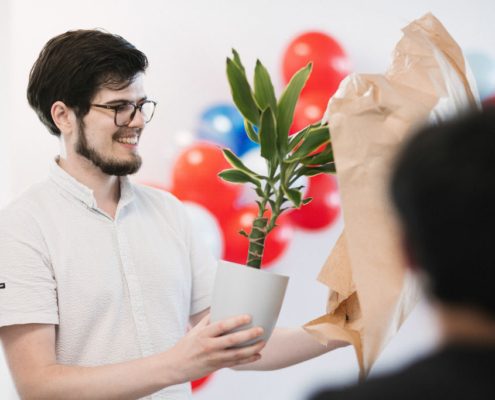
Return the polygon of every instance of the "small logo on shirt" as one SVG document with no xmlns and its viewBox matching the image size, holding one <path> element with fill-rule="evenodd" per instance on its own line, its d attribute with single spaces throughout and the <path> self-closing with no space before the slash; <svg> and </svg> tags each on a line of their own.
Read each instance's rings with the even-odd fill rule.
<svg viewBox="0 0 495 400">
<path fill-rule="evenodd" d="M 5 289 L 6 285 L 5 283 L 0 283 L 0 289 Z"/>
</svg>

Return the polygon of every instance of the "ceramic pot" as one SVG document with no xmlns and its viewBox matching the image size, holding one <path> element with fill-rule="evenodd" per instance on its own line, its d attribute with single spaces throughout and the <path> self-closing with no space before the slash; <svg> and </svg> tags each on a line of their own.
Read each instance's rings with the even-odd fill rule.
<svg viewBox="0 0 495 400">
<path fill-rule="evenodd" d="M 252 322 L 241 329 L 257 326 L 263 327 L 264 333 L 261 339 L 267 341 L 272 333 L 279 315 L 288 283 L 289 277 L 235 263 L 221 260 L 218 266 L 213 290 L 210 321 L 215 322 L 226 318 L 243 314 L 249 314 L 252 318 Z M 245 346 L 255 342 L 259 339 L 242 344 Z"/>
</svg>

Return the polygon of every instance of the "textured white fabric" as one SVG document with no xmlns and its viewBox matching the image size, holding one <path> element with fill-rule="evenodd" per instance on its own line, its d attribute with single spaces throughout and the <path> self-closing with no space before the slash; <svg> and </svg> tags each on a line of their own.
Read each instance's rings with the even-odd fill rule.
<svg viewBox="0 0 495 400">
<path fill-rule="evenodd" d="M 29 323 L 57 324 L 56 350 L 58 362 L 65 364 L 92 366 L 114 363 L 149 355 L 168 349 L 186 332 L 189 316 L 209 307 L 211 289 L 216 268 L 216 262 L 208 251 L 202 247 L 200 238 L 195 238 L 190 223 L 180 202 L 169 194 L 152 188 L 131 184 L 127 178 L 121 178 L 121 197 L 114 220 L 98 208 L 91 190 L 75 180 L 55 163 L 48 180 L 35 186 L 0 212 L 0 283 L 6 287 L 0 289 L 0 326 Z M 190 385 L 184 384 L 168 388 L 150 397 L 154 399 L 190 399 Z"/>
</svg>

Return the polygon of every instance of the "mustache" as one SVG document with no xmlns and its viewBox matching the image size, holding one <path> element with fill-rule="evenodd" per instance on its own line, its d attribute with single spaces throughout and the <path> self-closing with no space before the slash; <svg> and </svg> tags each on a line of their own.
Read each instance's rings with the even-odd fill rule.
<svg viewBox="0 0 495 400">
<path fill-rule="evenodd" d="M 142 133 L 143 128 L 135 128 L 121 127 L 112 135 L 112 139 L 115 140 L 120 138 L 133 137 L 137 135 L 139 140 Z"/>
</svg>

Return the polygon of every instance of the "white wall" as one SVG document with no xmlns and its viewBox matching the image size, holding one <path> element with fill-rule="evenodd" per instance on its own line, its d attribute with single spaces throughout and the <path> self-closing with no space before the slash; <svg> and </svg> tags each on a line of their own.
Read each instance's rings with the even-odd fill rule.
<svg viewBox="0 0 495 400">
<path fill-rule="evenodd" d="M 490 0 L 479 0 L 468 2 L 461 0 L 423 0 L 411 2 L 387 0 L 369 1 L 290 0 L 268 1 L 264 0 L 148 1 L 137 3 L 131 1 L 89 0 L 82 2 L 19 0 L 10 2 L 12 10 L 10 25 L 12 43 L 9 105 L 7 109 L 15 124 L 11 135 L 10 153 L 12 157 L 13 193 L 17 194 L 33 182 L 44 177 L 50 157 L 57 152 L 57 141 L 49 135 L 29 108 L 25 99 L 25 91 L 29 69 L 44 43 L 53 36 L 68 29 L 103 27 L 126 37 L 149 56 L 151 65 L 148 75 L 148 95 L 160 101 L 156 117 L 146 130 L 142 143 L 142 151 L 147 156 L 139 176 L 144 179 L 164 180 L 174 150 L 174 134 L 181 130 L 194 129 L 198 114 L 207 106 L 216 101 L 230 100 L 224 69 L 224 60 L 234 46 L 252 68 L 257 57 L 265 63 L 276 79 L 279 75 L 281 56 L 290 39 L 300 32 L 311 29 L 322 29 L 335 36 L 348 52 L 356 70 L 362 72 L 382 72 L 387 66 L 393 46 L 400 37 L 400 27 L 430 10 L 439 17 L 461 45 L 467 49 L 478 48 L 493 55 L 495 49 L 491 44 L 495 28 L 487 16 L 493 14 L 495 7 Z"/>
<path fill-rule="evenodd" d="M 11 93 L 9 82 L 11 74 L 9 58 L 10 54 L 10 27 L 10 2 L 2 2 L 0 5 L 0 54 L 2 54 L 0 61 L 0 119 L 1 123 L 0 138 L 0 207 L 4 206 L 11 196 L 11 181 L 10 160 L 10 146 L 8 142 L 10 135 L 10 114 L 9 110 L 14 108 L 9 107 L 9 97 Z M 7 369 L 4 361 L 2 351 L 0 345 L 0 399 L 10 399 L 15 398 L 15 392 Z"/>
<path fill-rule="evenodd" d="M 10 72 L 11 63 L 9 62 L 10 48 L 11 41 L 10 36 L 11 27 L 10 22 L 10 2 L 5 2 L 0 4 L 0 53 L 3 55 L 0 62 L 0 121 L 2 121 L 2 128 L 0 131 L 0 158 L 0 208 L 7 202 L 11 195 L 11 182 L 9 148 L 10 147 L 8 142 L 9 138 L 10 124 L 10 113 L 8 110 L 12 109 L 9 105 L 9 97 L 11 90 L 9 85 L 11 73 Z"/>
<path fill-rule="evenodd" d="M 401 35 L 400 28 L 430 10 L 436 15 L 465 50 L 480 50 L 495 57 L 493 43 L 495 28 L 492 19 L 495 9 L 493 0 L 424 0 L 408 1 L 386 0 L 365 1 L 297 0 L 211 0 L 129 1 L 89 0 L 82 2 L 70 2 L 59 0 L 4 0 L 0 6 L 0 36 L 11 40 L 1 43 L 1 119 L 4 123 L 0 132 L 0 201 L 16 195 L 34 182 L 44 177 L 51 158 L 58 152 L 57 140 L 50 136 L 27 105 L 25 92 L 29 70 L 44 43 L 54 35 L 70 29 L 102 27 L 125 37 L 148 55 L 151 63 L 147 80 L 148 96 L 160 102 L 156 117 L 146 130 L 141 145 L 145 163 L 137 178 L 148 181 L 167 182 L 169 169 L 177 147 L 177 132 L 187 130 L 194 131 L 199 112 L 216 101 L 230 101 L 223 64 L 232 47 L 238 49 L 250 71 L 259 57 L 271 72 L 280 90 L 280 64 L 284 48 L 293 37 L 303 31 L 317 29 L 326 31 L 340 41 L 358 72 L 383 72 L 389 62 L 391 50 Z M 355 378 L 357 369 L 352 349 L 342 349 L 313 361 L 286 370 L 267 373 L 236 373 L 229 371 L 220 372 L 196 397 L 201 400 L 212 399 L 298 399 L 307 390 L 322 382 L 334 383 Z M 292 279 L 281 317 L 281 325 L 300 324 L 324 312 L 326 291 L 314 278 L 330 250 L 342 225 L 340 220 L 336 227 L 314 234 L 298 232 L 291 248 L 273 269 L 290 274 Z M 377 369 L 394 366 L 431 345 L 435 332 L 427 310 L 420 306 L 379 361 Z M 11 385 L 0 359 L 0 399 L 11 399 Z M 10 160 L 10 171 L 6 166 L 7 155 Z"/>
</svg>

